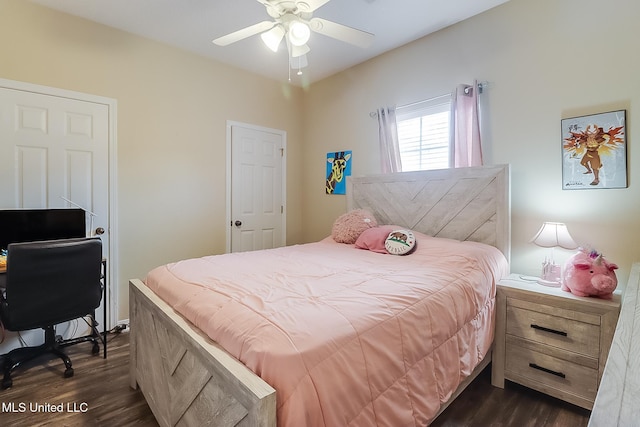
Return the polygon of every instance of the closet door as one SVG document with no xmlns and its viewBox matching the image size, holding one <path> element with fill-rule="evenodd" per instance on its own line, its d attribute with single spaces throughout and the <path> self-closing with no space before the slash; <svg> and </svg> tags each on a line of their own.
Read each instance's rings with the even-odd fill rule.
<svg viewBox="0 0 640 427">
<path fill-rule="evenodd" d="M 82 207 L 86 212 L 87 236 L 99 235 L 103 243 L 103 253 L 106 258 L 109 253 L 109 105 L 25 90 L 0 87 L 0 209 L 17 208 L 53 208 Z M 96 314 L 101 326 L 105 322 L 102 305 Z"/>
<path fill-rule="evenodd" d="M 282 131 L 241 124 L 232 124 L 227 128 L 230 135 L 231 166 L 230 205 L 230 251 L 235 252 L 274 248 L 285 245 L 285 225 L 284 198 L 285 191 L 284 168 L 285 157 L 284 153 L 285 135 Z"/>
</svg>

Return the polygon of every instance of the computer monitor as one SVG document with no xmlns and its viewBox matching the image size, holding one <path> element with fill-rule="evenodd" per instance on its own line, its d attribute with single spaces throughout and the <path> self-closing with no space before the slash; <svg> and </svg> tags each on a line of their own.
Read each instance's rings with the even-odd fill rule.
<svg viewBox="0 0 640 427">
<path fill-rule="evenodd" d="M 65 209 L 18 209 L 0 210 L 0 249 L 7 249 L 8 245 L 12 243 L 61 239 L 86 237 L 87 233 L 86 226 L 86 213 L 81 209 L 71 208 Z"/>
</svg>

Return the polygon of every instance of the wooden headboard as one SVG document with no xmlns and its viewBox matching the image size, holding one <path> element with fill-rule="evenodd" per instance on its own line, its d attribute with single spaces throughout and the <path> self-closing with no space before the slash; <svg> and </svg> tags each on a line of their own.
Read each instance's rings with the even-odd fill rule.
<svg viewBox="0 0 640 427">
<path fill-rule="evenodd" d="M 354 177 L 347 177 L 347 209 L 366 209 L 373 213 L 380 224 L 392 224 L 402 226 L 432 236 L 474 241 L 488 244 L 497 247 L 510 260 L 510 178 L 509 165 L 479 167 L 460 168 Z"/>
</svg>

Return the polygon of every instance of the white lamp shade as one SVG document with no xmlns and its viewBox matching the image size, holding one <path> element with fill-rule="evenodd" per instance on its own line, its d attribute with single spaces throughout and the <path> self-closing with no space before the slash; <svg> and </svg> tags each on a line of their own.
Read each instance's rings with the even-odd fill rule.
<svg viewBox="0 0 640 427">
<path fill-rule="evenodd" d="M 300 46 L 291 46 L 291 50 L 290 55 L 293 58 L 297 58 L 308 53 L 310 49 L 307 44 Z"/>
<path fill-rule="evenodd" d="M 310 31 L 309 27 L 304 23 L 299 21 L 295 21 L 290 24 L 288 34 L 289 40 L 293 46 L 301 46 L 305 45 L 308 41 L 310 37 Z"/>
<path fill-rule="evenodd" d="M 548 248 L 555 247 L 561 247 L 565 249 L 574 249 L 578 247 L 577 243 L 573 239 L 569 233 L 565 223 L 545 222 L 543 224 L 537 233 L 531 240 L 531 242 L 539 246 Z"/>
<path fill-rule="evenodd" d="M 274 52 L 277 52 L 279 46 L 285 34 L 284 28 L 280 25 L 277 25 L 270 30 L 265 32 L 260 35 L 265 45 Z"/>
</svg>

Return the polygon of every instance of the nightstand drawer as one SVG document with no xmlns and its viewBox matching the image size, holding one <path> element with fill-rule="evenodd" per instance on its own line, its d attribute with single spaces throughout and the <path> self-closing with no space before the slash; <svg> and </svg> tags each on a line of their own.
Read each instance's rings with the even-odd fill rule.
<svg viewBox="0 0 640 427">
<path fill-rule="evenodd" d="M 505 377 L 513 379 L 522 384 L 546 393 L 557 395 L 553 390 L 577 396 L 593 401 L 597 392 L 598 370 L 564 360 L 530 349 L 507 343 L 506 354 Z"/>
<path fill-rule="evenodd" d="M 508 304 L 507 311 L 506 333 L 532 341 L 597 358 L 600 351 L 600 326 L 568 318 L 525 309 Z"/>
</svg>

